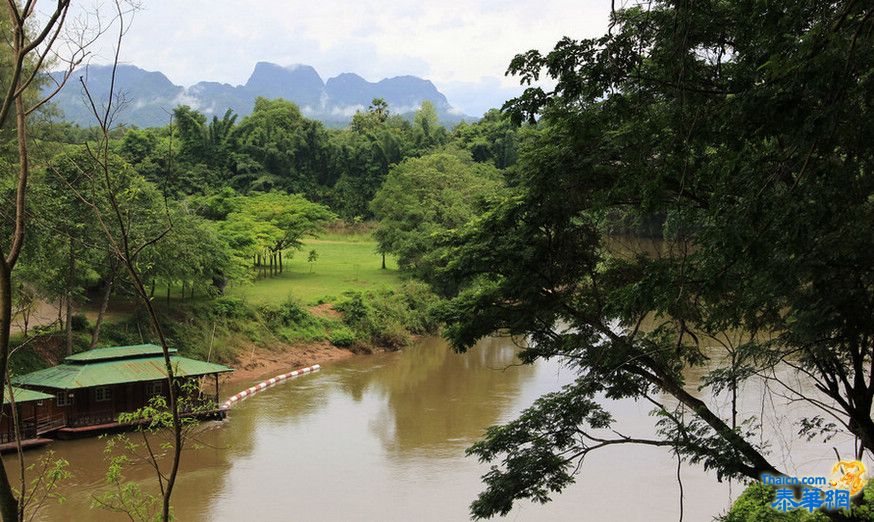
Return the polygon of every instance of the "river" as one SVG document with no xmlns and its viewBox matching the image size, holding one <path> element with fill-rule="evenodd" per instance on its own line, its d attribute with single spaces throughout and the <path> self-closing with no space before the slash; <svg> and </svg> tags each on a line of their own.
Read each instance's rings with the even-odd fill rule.
<svg viewBox="0 0 874 522">
<path fill-rule="evenodd" d="M 207 423 L 197 438 L 198 448 L 186 450 L 173 503 L 177 521 L 307 520 L 466 521 L 468 505 L 481 489 L 480 476 L 488 467 L 464 455 L 465 448 L 481 436 L 486 427 L 511 418 L 540 395 L 569 382 L 573 375 L 556 361 L 541 362 L 533 366 L 515 366 L 515 347 L 509 339 L 487 339 L 466 355 L 453 354 L 441 339 L 427 338 L 402 352 L 354 357 L 325 367 L 319 372 L 277 385 L 234 406 L 225 421 Z M 664 448 L 617 445 L 592 454 L 583 465 L 577 482 L 547 505 L 519 503 L 506 519 L 517 521 L 621 520 L 677 521 L 679 508 L 676 460 Z M 122 516 L 91 508 L 92 497 L 104 488 L 104 439 L 54 442 L 55 455 L 69 460 L 73 477 L 64 484 L 65 504 L 47 504 L 39 520 L 127 520 Z M 705 521 L 722 512 L 743 488 L 737 484 L 717 483 L 715 475 L 695 466 L 684 465 L 681 470 L 686 521 Z M 834 461 L 830 446 L 810 443 L 778 451 L 776 461 L 797 470 L 825 473 Z M 626 400 L 610 403 L 620 429 L 629 436 L 646 437 L 654 431 L 650 405 Z M 768 433 L 794 435 L 797 412 L 769 407 Z M 127 478 L 147 484 L 149 470 L 142 464 L 128 471 Z M 760 390 L 747 391 L 750 409 L 762 401 Z M 36 461 L 46 450 L 26 452 L 27 462 Z M 237 382 L 224 396 L 249 385 Z M 10 473 L 14 459 L 6 458 Z"/>
</svg>

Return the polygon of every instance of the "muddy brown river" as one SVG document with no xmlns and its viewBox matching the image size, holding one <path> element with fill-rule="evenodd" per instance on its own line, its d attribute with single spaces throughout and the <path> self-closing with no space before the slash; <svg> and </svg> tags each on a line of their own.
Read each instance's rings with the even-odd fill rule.
<svg viewBox="0 0 874 522">
<path fill-rule="evenodd" d="M 178 521 L 318 520 L 333 521 L 466 521 L 469 504 L 482 487 L 479 478 L 486 468 L 463 453 L 491 425 L 511 418 L 540 395 L 571 381 L 572 374 L 555 360 L 531 366 L 514 366 L 515 347 L 509 339 L 488 339 L 466 355 L 453 354 L 440 339 L 425 339 L 402 352 L 353 358 L 324 367 L 320 372 L 277 385 L 236 405 L 225 421 L 205 424 L 196 449 L 186 450 L 174 499 L 174 513 Z M 678 520 L 679 508 L 676 459 L 665 449 L 653 447 L 613 446 L 590 456 L 582 466 L 577 483 L 546 505 L 519 503 L 506 519 L 515 521 L 628 520 L 663 521 Z M 64 484 L 65 504 L 48 503 L 38 520 L 129 520 L 124 516 L 92 508 L 93 497 L 105 489 L 104 439 L 87 439 L 52 444 L 56 455 L 68 459 L 73 477 Z M 686 521 L 705 521 L 722 512 L 743 489 L 739 484 L 717 483 L 715 476 L 696 466 L 683 465 L 681 473 L 684 489 Z M 832 445 L 846 449 L 849 441 L 833 441 L 828 444 L 781 444 L 772 451 L 774 461 L 793 471 L 823 473 L 834 463 Z M 766 431 L 778 442 L 793 437 L 800 406 L 782 409 L 773 396 L 757 388 L 746 391 L 748 409 L 766 411 Z M 620 429 L 629 436 L 646 437 L 654 431 L 649 404 L 621 401 L 610 403 Z M 149 488 L 152 483 L 146 466 L 131 468 L 125 475 Z M 239 382 L 223 392 L 224 397 L 249 385 Z M 45 449 L 25 453 L 28 463 L 38 459 Z M 11 473 L 14 459 L 6 458 Z"/>
</svg>

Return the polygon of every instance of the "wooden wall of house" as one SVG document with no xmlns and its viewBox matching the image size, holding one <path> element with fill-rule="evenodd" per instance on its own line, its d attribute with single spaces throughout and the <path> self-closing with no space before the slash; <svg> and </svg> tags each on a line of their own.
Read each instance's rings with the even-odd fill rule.
<svg viewBox="0 0 874 522">
<path fill-rule="evenodd" d="M 98 401 L 96 395 L 97 387 L 82 388 L 70 391 L 44 387 L 32 387 L 38 390 L 53 395 L 55 399 L 42 401 L 46 406 L 39 411 L 40 418 L 53 417 L 62 413 L 69 418 L 108 414 L 115 416 L 121 413 L 134 411 L 146 405 L 149 398 L 153 383 L 162 381 L 128 383 L 109 386 L 113 397 L 109 400 Z M 66 393 L 74 395 L 72 404 L 61 406 L 57 404 L 57 393 Z M 166 385 L 162 385 L 162 394 L 166 394 Z"/>
<path fill-rule="evenodd" d="M 30 388 L 50 394 L 55 398 L 42 401 L 42 405 L 36 410 L 40 419 L 53 418 L 62 413 L 67 419 L 73 419 L 84 416 L 96 416 L 111 415 L 115 417 L 121 413 L 134 411 L 146 405 L 150 397 L 153 383 L 162 383 L 161 392 L 166 398 L 168 392 L 166 383 L 162 381 L 141 382 L 113 385 L 109 387 L 112 391 L 112 400 L 102 401 L 96 401 L 96 387 L 82 388 L 67 392 L 59 389 L 35 386 Z M 57 393 L 71 393 L 73 397 L 73 403 L 62 407 L 57 404 Z M 207 396 L 212 398 L 211 387 Z"/>
<path fill-rule="evenodd" d="M 37 408 L 36 401 L 30 401 L 18 405 L 19 413 L 19 420 L 24 421 L 34 420 L 36 415 Z M 0 431 L 5 432 L 10 429 L 13 424 L 11 405 L 7 404 L 4 404 L 2 410 L 2 415 L 0 415 Z"/>
</svg>

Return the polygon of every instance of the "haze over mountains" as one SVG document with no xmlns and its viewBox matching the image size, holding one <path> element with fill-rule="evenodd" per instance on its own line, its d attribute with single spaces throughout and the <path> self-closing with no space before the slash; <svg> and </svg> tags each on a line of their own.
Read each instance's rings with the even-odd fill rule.
<svg viewBox="0 0 874 522">
<path fill-rule="evenodd" d="M 163 73 L 146 71 L 132 65 L 119 65 L 116 77 L 116 92 L 123 96 L 124 103 L 114 123 L 147 127 L 167 125 L 172 108 L 182 104 L 188 105 L 209 116 L 222 114 L 229 108 L 243 117 L 251 112 L 256 97 L 283 98 L 296 103 L 307 117 L 317 119 L 330 126 L 344 126 L 356 111 L 366 109 L 374 97 L 386 99 L 391 113 L 409 115 L 426 100 L 433 102 L 442 123 L 451 125 L 463 120 L 474 120 L 452 107 L 444 95 L 428 80 L 413 76 L 401 76 L 370 82 L 355 73 L 344 73 L 324 81 L 313 67 L 306 65 L 281 66 L 267 62 L 258 62 L 245 85 L 234 86 L 224 83 L 201 81 L 188 88 L 173 84 Z M 82 126 L 94 125 L 78 81 L 70 81 L 54 99 L 56 106 L 62 110 L 65 119 Z M 91 66 L 74 73 L 73 78 L 84 77 L 93 97 L 103 102 L 108 95 L 111 73 L 111 66 Z"/>
</svg>

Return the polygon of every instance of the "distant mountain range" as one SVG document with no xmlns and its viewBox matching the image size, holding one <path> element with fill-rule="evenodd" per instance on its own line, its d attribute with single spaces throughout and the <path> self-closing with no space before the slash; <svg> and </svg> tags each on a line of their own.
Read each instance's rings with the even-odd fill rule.
<svg viewBox="0 0 874 522">
<path fill-rule="evenodd" d="M 223 114 L 229 108 L 242 117 L 251 112 L 256 97 L 283 98 L 297 104 L 305 116 L 319 120 L 330 126 L 344 126 L 356 111 L 366 109 L 373 98 L 380 97 L 388 102 L 390 111 L 395 114 L 410 115 L 427 99 L 434 104 L 442 124 L 451 125 L 463 120 L 475 120 L 452 107 L 444 95 L 428 80 L 413 76 L 401 76 L 370 82 L 355 73 L 344 73 L 324 81 L 313 67 L 306 65 L 281 66 L 267 62 L 258 62 L 245 85 L 234 86 L 223 83 L 203 81 L 187 88 L 172 83 L 163 73 L 147 71 L 132 65 L 119 65 L 116 76 L 116 92 L 123 96 L 125 102 L 114 123 L 143 127 L 164 126 L 169 122 L 169 112 L 178 105 L 188 105 L 209 116 Z M 68 83 L 53 100 L 68 121 L 84 126 L 90 126 L 95 123 L 87 107 L 78 78 L 83 76 L 94 99 L 104 102 L 108 96 L 111 66 L 92 66 L 76 71 Z"/>
</svg>

